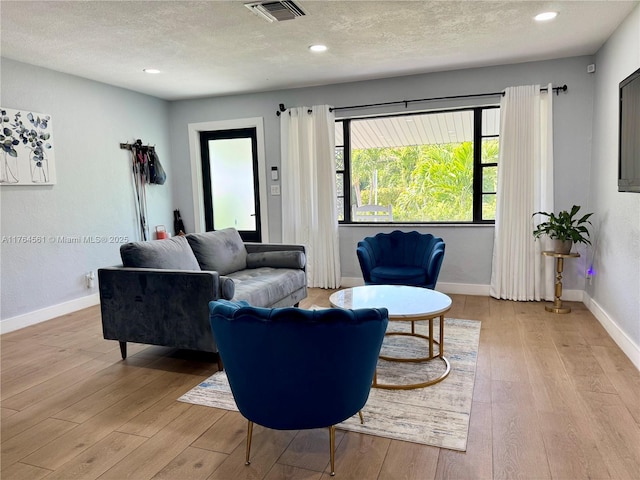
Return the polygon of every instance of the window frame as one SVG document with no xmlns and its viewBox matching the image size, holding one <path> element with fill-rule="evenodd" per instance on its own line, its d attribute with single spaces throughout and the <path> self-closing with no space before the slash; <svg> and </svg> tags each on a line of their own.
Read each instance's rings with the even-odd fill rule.
<svg viewBox="0 0 640 480">
<path fill-rule="evenodd" d="M 436 114 L 463 111 L 472 111 L 474 116 L 473 151 L 474 158 L 472 187 L 473 191 L 473 219 L 469 221 L 436 221 L 430 222 L 416 221 L 402 222 L 398 221 L 384 222 L 389 225 L 398 224 L 443 224 L 447 225 L 460 224 L 468 225 L 475 224 L 495 224 L 495 219 L 482 219 L 482 203 L 483 195 L 496 195 L 496 192 L 483 192 L 483 174 L 486 167 L 498 167 L 498 162 L 482 163 L 482 143 L 483 139 L 500 138 L 499 133 L 495 135 L 483 135 L 482 111 L 492 109 L 500 109 L 499 105 L 492 104 L 472 107 L 463 107 L 413 112 L 375 115 L 369 116 L 341 118 L 335 120 L 336 124 L 342 123 L 343 139 L 343 145 L 336 145 L 336 149 L 343 148 L 343 160 L 344 170 L 339 170 L 336 165 L 336 176 L 342 175 L 343 187 L 343 195 L 337 197 L 343 199 L 343 219 L 337 221 L 341 225 L 370 225 L 370 222 L 352 222 L 351 203 L 351 147 L 350 128 L 352 120 L 362 120 L 380 118 L 399 117 L 423 114 Z M 375 224 L 380 225 L 381 221 Z"/>
<path fill-rule="evenodd" d="M 212 185 L 212 161 L 210 153 L 209 140 L 249 139 L 251 144 L 251 150 L 253 178 L 252 182 L 254 191 L 253 206 L 255 221 L 255 230 L 238 230 L 241 237 L 245 242 L 262 242 L 261 220 L 260 191 L 258 171 L 260 167 L 258 156 L 258 136 L 257 127 L 247 127 L 234 129 L 199 131 L 201 154 L 202 188 L 204 200 L 203 204 L 205 231 L 215 231 L 214 206 L 214 197 Z"/>
</svg>

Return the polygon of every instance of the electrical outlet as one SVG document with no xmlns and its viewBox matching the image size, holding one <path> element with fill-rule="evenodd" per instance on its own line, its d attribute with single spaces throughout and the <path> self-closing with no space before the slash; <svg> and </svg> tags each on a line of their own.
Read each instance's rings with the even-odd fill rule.
<svg viewBox="0 0 640 480">
<path fill-rule="evenodd" d="M 92 270 L 85 275 L 86 287 L 88 289 L 92 289 L 94 288 L 95 280 L 95 274 Z"/>
<path fill-rule="evenodd" d="M 589 285 L 592 285 L 593 279 L 595 272 L 595 271 L 592 264 L 588 269 L 585 275 L 585 279 L 587 280 Z"/>
</svg>

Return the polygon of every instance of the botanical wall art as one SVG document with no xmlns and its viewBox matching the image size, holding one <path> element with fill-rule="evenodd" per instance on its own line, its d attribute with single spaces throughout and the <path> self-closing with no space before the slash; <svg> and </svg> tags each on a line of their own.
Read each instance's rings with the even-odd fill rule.
<svg viewBox="0 0 640 480">
<path fill-rule="evenodd" d="M 52 122 L 50 115 L 34 112 L 4 108 L 0 108 L 1 125 L 0 134 L 0 185 L 51 185 L 56 183 L 53 141 Z"/>
</svg>

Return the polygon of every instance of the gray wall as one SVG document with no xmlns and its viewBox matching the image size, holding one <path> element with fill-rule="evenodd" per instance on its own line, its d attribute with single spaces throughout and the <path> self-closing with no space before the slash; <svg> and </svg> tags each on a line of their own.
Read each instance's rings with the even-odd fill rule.
<svg viewBox="0 0 640 480">
<path fill-rule="evenodd" d="M 403 226 L 400 230 L 416 230 L 431 233 L 444 239 L 446 243 L 445 257 L 438 282 L 441 287 L 443 283 L 455 284 L 460 287 L 457 289 L 451 285 L 447 285 L 447 290 L 455 294 L 457 290 L 473 293 L 479 290 L 470 286 L 483 286 L 489 284 L 492 258 L 494 230 L 493 226 L 460 226 L 454 227 L 434 226 L 430 227 L 418 226 Z M 340 228 L 340 253 L 342 277 L 351 279 L 355 278 L 362 280 L 361 272 L 355 252 L 358 241 L 367 236 L 372 236 L 379 232 L 390 232 L 398 227 L 352 226 Z"/>
<path fill-rule="evenodd" d="M 594 143 L 590 190 L 590 207 L 595 213 L 598 231 L 598 237 L 593 261 L 596 274 L 591 285 L 587 285 L 587 291 L 599 309 L 605 312 L 634 344 L 636 349 L 640 348 L 640 193 L 621 193 L 617 191 L 618 143 L 618 106 L 619 82 L 640 67 L 640 7 L 637 7 L 597 54 L 596 59 L 597 70 L 596 74 L 595 109 L 593 132 Z"/>
<path fill-rule="evenodd" d="M 557 60 L 419 75 L 246 95 L 172 102 L 170 106 L 170 120 L 172 156 L 185 167 L 176 172 L 175 204 L 180 207 L 188 229 L 194 228 L 187 124 L 191 123 L 255 117 L 264 117 L 267 168 L 280 165 L 280 119 L 275 115 L 279 102 L 289 106 L 328 104 L 335 106 L 355 105 L 411 99 L 500 91 L 509 86 L 540 83 L 568 84 L 568 93 L 554 97 L 555 199 L 557 209 L 569 208 L 574 204 L 586 205 L 588 201 L 589 167 L 591 160 L 591 135 L 594 83 L 593 76 L 586 73 L 586 66 L 593 62 L 593 57 L 586 56 Z M 489 285 L 493 242 L 493 229 L 485 227 L 432 226 L 419 228 L 441 236 L 447 241 L 447 252 L 440 276 L 440 282 Z M 340 246 L 343 277 L 361 277 L 355 256 L 355 247 L 359 238 L 379 231 L 378 227 L 340 227 Z M 565 289 L 584 289 L 585 262 L 583 258 L 565 265 Z M 272 241 L 281 240 L 281 208 L 279 196 L 269 196 L 269 234 Z M 418 104 L 411 108 L 429 109 L 463 105 L 460 101 Z M 348 111 L 349 116 L 394 111 L 388 108 L 384 110 L 365 109 L 360 111 Z M 463 102 L 467 105 L 481 102 L 472 100 Z"/>
<path fill-rule="evenodd" d="M 168 103 L 155 98 L 3 58 L 1 62 L 1 90 L 0 103 L 2 107 L 46 113 L 52 115 L 57 181 L 53 186 L 0 186 L 1 233 L 4 240 L 0 247 L 1 281 L 0 316 L 2 320 L 77 299 L 98 292 L 86 288 L 85 274 L 100 267 L 119 263 L 119 241 L 101 244 L 80 243 L 66 244 L 49 240 L 49 236 L 119 236 L 137 240 L 133 191 L 128 152 L 119 148 L 119 142 L 130 142 L 138 138 L 155 145 L 163 164 L 170 171 L 168 128 Z M 149 225 L 172 224 L 171 190 L 173 181 L 171 172 L 165 186 L 149 186 L 148 191 Z M 44 236 L 47 240 L 42 244 L 7 243 L 7 238 L 18 235 Z"/>
</svg>

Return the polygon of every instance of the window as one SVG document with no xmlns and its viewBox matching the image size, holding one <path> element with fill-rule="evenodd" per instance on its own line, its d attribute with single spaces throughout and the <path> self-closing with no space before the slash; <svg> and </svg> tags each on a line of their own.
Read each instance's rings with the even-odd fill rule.
<svg viewBox="0 0 640 480">
<path fill-rule="evenodd" d="M 205 131 L 200 132 L 205 227 L 207 232 L 230 227 L 236 228 L 245 242 L 261 242 L 259 182 L 258 177 L 257 129 L 252 127 L 240 129 Z"/>
<path fill-rule="evenodd" d="M 343 223 L 372 222 L 378 221 L 406 223 L 450 222 L 491 223 L 495 220 L 500 111 L 497 105 L 435 112 L 337 120 L 336 125 L 336 164 L 338 207 L 338 220 Z"/>
</svg>

